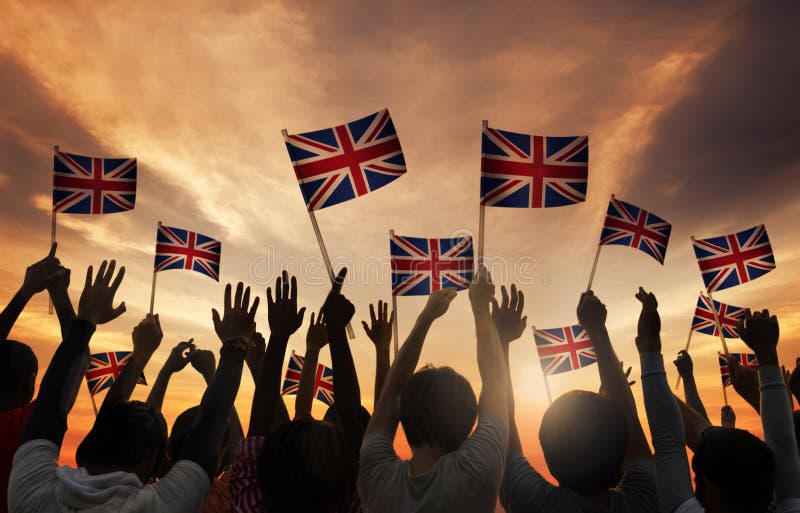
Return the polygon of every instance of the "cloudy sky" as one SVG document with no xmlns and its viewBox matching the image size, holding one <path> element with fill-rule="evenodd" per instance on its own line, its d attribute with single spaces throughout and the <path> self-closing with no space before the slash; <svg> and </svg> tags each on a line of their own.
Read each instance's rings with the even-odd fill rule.
<svg viewBox="0 0 800 513">
<path fill-rule="evenodd" d="M 0 240 L 6 253 L 0 265 L 1 303 L 13 295 L 27 265 L 46 253 L 49 241 L 52 148 L 96 156 L 135 156 L 140 160 L 136 210 L 107 216 L 59 216 L 59 257 L 74 270 L 73 298 L 87 264 L 116 257 L 129 271 L 119 294 L 129 313 L 99 330 L 90 347 L 95 351 L 129 348 L 131 330 L 148 308 L 156 222 L 189 228 L 223 240 L 221 284 L 195 273 L 173 271 L 159 275 L 156 303 L 166 338 L 146 373 L 152 379 L 174 343 L 192 336 L 202 348 L 218 349 L 209 310 L 221 302 L 224 282 L 243 280 L 263 291 L 282 266 L 302 275 L 300 302 L 316 310 L 326 291 L 324 272 L 315 263 L 319 253 L 280 133 L 321 129 L 389 107 L 408 162 L 408 174 L 373 194 L 317 213 L 331 255 L 351 266 L 352 280 L 344 290 L 357 306 L 356 321 L 366 317 L 369 302 L 391 297 L 386 257 L 388 229 L 409 235 L 440 236 L 476 231 L 481 119 L 503 129 L 547 135 L 590 134 L 590 186 L 585 204 L 548 210 L 488 209 L 485 255 L 501 270 L 523 269 L 529 323 L 546 328 L 574 323 L 577 298 L 586 284 L 609 194 L 648 208 L 674 224 L 665 266 L 632 249 L 608 246 L 601 254 L 594 289 L 607 303 L 613 342 L 620 357 L 639 371 L 633 340 L 639 305 L 632 295 L 640 284 L 657 292 L 662 305 L 664 352 L 673 355 L 685 342 L 701 281 L 688 236 L 709 237 L 766 223 L 776 255 L 778 269 L 755 282 L 719 293 L 715 298 L 736 305 L 771 308 L 782 321 L 781 357 L 787 362 L 800 352 L 798 202 L 800 129 L 800 72 L 794 64 L 800 4 L 789 2 L 508 2 L 503 5 L 475 2 L 319 2 L 25 2 L 11 0 L 0 23 L 0 188 Z M 468 301 L 462 294 L 431 332 L 422 361 L 452 365 L 480 387 Z M 537 427 L 547 402 L 530 332 L 511 350 L 519 416 L 526 452 L 540 464 Z M 11 334 L 33 345 L 44 368 L 58 341 L 57 319 L 47 316 L 46 298 L 36 297 Z M 710 414 L 716 418 L 723 401 L 716 362 L 719 340 L 699 334 L 693 340 L 696 373 Z M 189 368 L 174 378 L 164 408 L 168 421 L 199 400 L 202 380 Z M 370 342 L 361 331 L 352 343 L 366 404 L 371 407 L 374 355 Z M 63 460 L 68 461 L 93 419 L 88 394 L 82 393 L 73 413 Z M 593 368 L 551 378 L 552 392 L 598 387 L 597 371 Z M 425 299 L 399 297 L 400 334 L 406 334 Z M 758 420 L 736 394 L 728 394 L 742 425 L 758 431 Z M 246 419 L 253 386 L 245 373 L 237 407 Z M 290 345 L 302 353 L 304 336 L 299 331 Z M 730 350 L 746 349 L 736 340 Z"/>
</svg>

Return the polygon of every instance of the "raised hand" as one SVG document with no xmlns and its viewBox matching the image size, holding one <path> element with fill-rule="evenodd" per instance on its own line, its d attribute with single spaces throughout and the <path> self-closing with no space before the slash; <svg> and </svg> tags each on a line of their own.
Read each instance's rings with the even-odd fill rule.
<svg viewBox="0 0 800 513">
<path fill-rule="evenodd" d="M 296 279 L 293 275 L 290 281 L 288 273 L 284 270 L 279 278 L 276 279 L 274 301 L 271 288 L 267 288 L 268 312 L 268 320 L 270 328 L 272 334 L 281 338 L 288 339 L 290 335 L 297 331 L 302 323 L 306 308 L 297 309 L 297 283 Z"/>
<path fill-rule="evenodd" d="M 57 243 L 53 243 L 49 253 L 46 257 L 28 267 L 23 282 L 22 289 L 31 296 L 44 290 L 51 286 L 69 272 L 61 267 L 59 261 L 55 255 L 57 247 Z"/>
<path fill-rule="evenodd" d="M 493 282 L 492 284 L 491 276 L 488 270 L 485 266 L 481 266 L 474 281 L 469 288 L 468 295 L 473 309 L 480 307 L 487 307 L 494 297 L 495 289 Z M 449 300 L 447 304 L 449 305 Z"/>
<path fill-rule="evenodd" d="M 579 323 L 582 327 L 588 331 L 597 331 L 605 329 L 605 325 L 607 316 L 607 311 L 605 306 L 595 294 L 590 290 L 582 293 L 577 309 L 577 315 Z"/>
<path fill-rule="evenodd" d="M 148 359 L 158 348 L 163 337 L 163 333 L 161 328 L 158 314 L 147 314 L 145 318 L 133 329 L 132 336 L 134 353 L 148 355 Z"/>
<path fill-rule="evenodd" d="M 431 321 L 444 315 L 449 308 L 450 304 L 457 295 L 456 289 L 450 288 L 433 291 L 429 296 L 427 302 L 420 315 L 420 317 Z"/>
<path fill-rule="evenodd" d="M 640 354 L 649 352 L 656 353 L 661 353 L 661 342 L 660 338 L 661 322 L 659 314 L 657 309 L 658 305 L 657 299 L 653 293 L 645 291 L 641 286 L 635 297 L 643 304 L 638 323 L 638 335 L 636 339 L 636 344 Z"/>
<path fill-rule="evenodd" d="M 84 288 L 79 301 L 78 318 L 96 325 L 106 323 L 120 316 L 126 309 L 124 301 L 117 307 L 113 307 L 114 296 L 121 283 L 125 273 L 125 267 L 121 267 L 116 277 L 112 281 L 116 264 L 114 259 L 109 263 L 103 261 L 98 271 L 96 279 L 93 280 L 93 266 L 88 267 Z"/>
<path fill-rule="evenodd" d="M 255 331 L 256 324 L 255 317 L 259 303 L 257 295 L 250 306 L 250 287 L 244 288 L 243 282 L 238 282 L 235 295 L 231 302 L 231 284 L 226 284 L 224 299 L 224 308 L 222 318 L 216 309 L 212 309 L 212 318 L 216 332 L 223 344 L 240 340 L 243 348 L 246 352 L 246 341 L 250 339 Z"/>
<path fill-rule="evenodd" d="M 630 376 L 632 372 L 632 366 L 628 366 L 624 373 L 625 378 L 629 387 L 631 387 L 636 384 L 636 380 L 630 380 Z M 607 396 L 607 393 L 602 384 L 601 385 L 598 391 L 598 395 Z M 624 362 L 620 361 L 620 368 L 623 369 L 624 367 Z"/>
<path fill-rule="evenodd" d="M 214 353 L 208 350 L 194 350 L 189 356 L 189 360 L 193 368 L 205 378 L 206 382 L 209 382 L 214 375 L 216 368 L 216 363 Z"/>
<path fill-rule="evenodd" d="M 746 309 L 743 317 L 739 320 L 738 331 L 741 339 L 754 351 L 761 366 L 772 365 L 777 365 L 778 361 L 776 349 L 779 337 L 779 325 L 776 316 L 770 314 L 767 308 L 760 312 L 751 313 L 750 309 Z"/>
<path fill-rule="evenodd" d="M 347 268 L 342 268 L 339 272 L 326 299 L 321 310 L 321 315 L 325 315 L 325 321 L 328 327 L 329 331 L 343 329 L 348 325 L 355 312 L 355 307 L 346 297 L 341 294 L 341 288 L 347 273 Z"/>
<path fill-rule="evenodd" d="M 370 303 L 370 325 L 366 321 L 362 321 L 362 325 L 366 333 L 377 349 L 388 349 L 390 345 L 392 337 L 392 328 L 394 320 L 394 310 L 388 315 L 388 303 L 379 300 L 377 308 L 377 316 L 376 314 L 374 304 Z"/>
<path fill-rule="evenodd" d="M 673 362 L 676 367 L 678 371 L 680 376 L 684 378 L 693 374 L 693 362 L 691 357 L 689 353 L 685 350 L 680 350 L 677 357 Z"/>
<path fill-rule="evenodd" d="M 721 410 L 721 425 L 723 428 L 727 428 L 731 429 L 735 428 L 736 418 L 735 413 L 733 409 L 730 405 L 724 405 Z"/>
<path fill-rule="evenodd" d="M 259 331 L 254 331 L 253 335 L 249 338 L 246 358 L 246 362 L 254 378 L 257 376 L 263 360 L 266 349 L 266 341 L 263 335 Z"/>
<path fill-rule="evenodd" d="M 757 412 L 760 411 L 760 386 L 758 373 L 754 369 L 743 367 L 734 356 L 728 356 L 727 361 L 730 375 L 731 383 L 735 391 L 751 405 Z"/>
<path fill-rule="evenodd" d="M 315 315 L 312 311 L 310 322 L 310 325 L 307 332 L 306 341 L 307 352 L 314 352 L 318 353 L 328 342 L 327 327 L 325 323 L 324 314 L 321 312 L 315 321 Z"/>
<path fill-rule="evenodd" d="M 522 316 L 524 305 L 524 293 L 520 290 L 518 291 L 515 284 L 511 284 L 510 297 L 505 286 L 501 286 L 501 295 L 502 299 L 500 304 L 493 297 L 491 301 L 492 307 L 491 312 L 492 318 L 502 343 L 507 344 L 517 339 L 521 336 L 527 325 L 527 317 Z"/>
<path fill-rule="evenodd" d="M 195 346 L 192 339 L 189 340 L 180 342 L 171 350 L 170 354 L 164 364 L 163 369 L 165 372 L 176 373 L 184 369 L 189 362 L 192 354 L 195 350 Z"/>
</svg>

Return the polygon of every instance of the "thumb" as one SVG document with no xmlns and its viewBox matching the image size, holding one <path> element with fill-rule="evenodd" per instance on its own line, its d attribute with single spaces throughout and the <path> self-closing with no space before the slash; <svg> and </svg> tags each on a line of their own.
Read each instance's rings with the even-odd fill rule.
<svg viewBox="0 0 800 513">
<path fill-rule="evenodd" d="M 112 315 L 110 319 L 108 320 L 112 320 L 120 316 L 124 313 L 126 312 L 126 306 L 124 301 L 118 306 L 112 310 Z"/>
<path fill-rule="evenodd" d="M 221 320 L 218 312 L 216 309 L 212 309 L 212 319 L 215 329 L 216 332 L 220 331 L 221 325 Z"/>
</svg>

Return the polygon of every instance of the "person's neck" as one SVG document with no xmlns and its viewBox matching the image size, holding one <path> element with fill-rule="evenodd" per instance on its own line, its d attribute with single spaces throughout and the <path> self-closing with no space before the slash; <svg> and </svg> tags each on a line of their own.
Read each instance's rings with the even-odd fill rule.
<svg viewBox="0 0 800 513">
<path fill-rule="evenodd" d="M 608 506 L 610 502 L 610 490 L 601 490 L 600 491 L 580 493 L 579 495 L 584 502 L 593 506 L 604 507 Z"/>
<path fill-rule="evenodd" d="M 410 468 L 412 475 L 418 475 L 423 474 L 431 470 L 440 458 L 448 452 L 445 449 L 439 446 L 434 446 L 424 445 L 424 446 L 412 448 L 412 457 L 410 461 Z"/>
</svg>

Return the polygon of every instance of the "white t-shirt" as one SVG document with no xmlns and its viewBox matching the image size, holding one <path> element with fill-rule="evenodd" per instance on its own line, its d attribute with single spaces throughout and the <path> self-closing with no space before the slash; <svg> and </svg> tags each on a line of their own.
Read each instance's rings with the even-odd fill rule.
<svg viewBox="0 0 800 513">
<path fill-rule="evenodd" d="M 364 440 L 361 448 L 358 481 L 358 490 L 364 511 L 368 513 L 447 512 L 470 513 L 489 513 L 495 511 L 498 491 L 502 477 L 507 446 L 507 430 L 500 427 L 498 422 L 484 416 L 480 420 L 476 429 L 467 441 L 457 450 L 441 457 L 431 470 L 423 474 L 412 475 L 408 461 L 400 459 L 394 450 L 392 441 L 384 435 L 374 435 Z"/>
<path fill-rule="evenodd" d="M 83 470 L 57 466 L 59 448 L 49 440 L 31 440 L 19 447 L 15 454 L 9 482 L 8 504 L 10 513 L 81 512 L 90 513 L 132 513 L 136 512 L 159 513 L 200 512 L 210 487 L 209 477 L 197 463 L 187 460 L 179 460 L 166 476 L 155 484 L 143 486 L 137 476 L 131 473 L 121 472 L 91 476 Z"/>
</svg>

